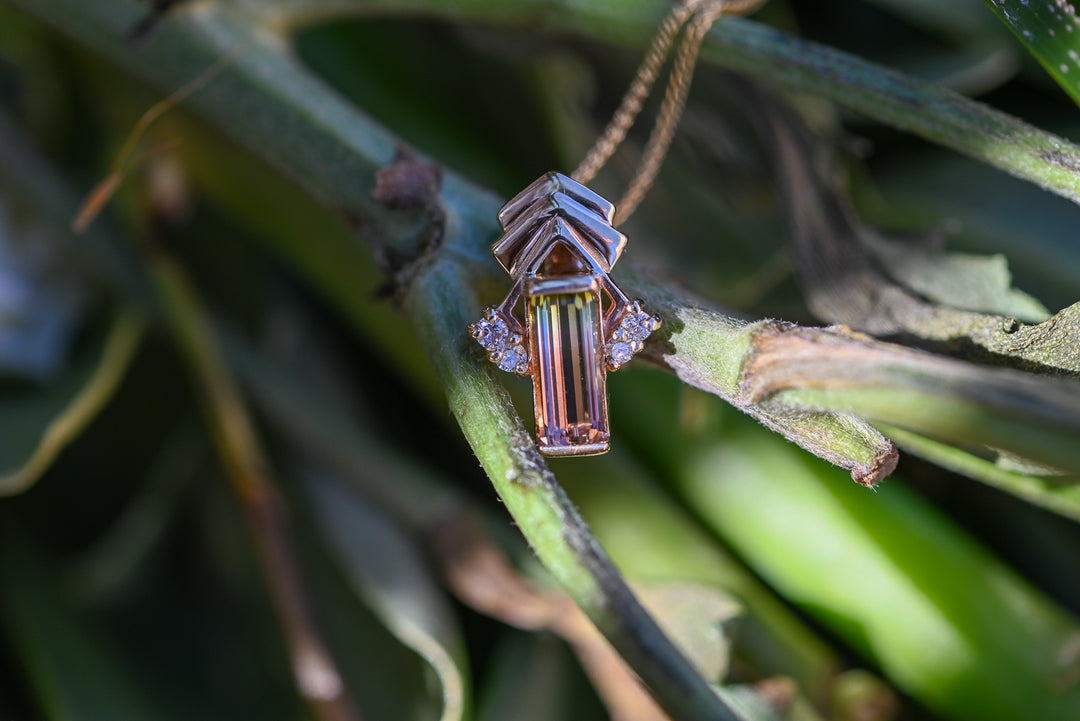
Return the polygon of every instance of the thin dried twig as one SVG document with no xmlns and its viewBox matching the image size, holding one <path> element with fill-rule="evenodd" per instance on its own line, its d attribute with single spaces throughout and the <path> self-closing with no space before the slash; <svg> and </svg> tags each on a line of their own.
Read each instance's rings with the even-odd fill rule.
<svg viewBox="0 0 1080 721">
<path fill-rule="evenodd" d="M 432 546 L 436 551 L 449 587 L 462 602 L 477 611 L 522 629 L 551 631 L 566 640 L 572 647 L 613 719 L 617 721 L 669 721 L 669 716 L 660 708 L 621 657 L 570 597 L 561 592 L 540 590 L 526 580 L 513 566 L 504 553 L 481 533 L 470 516 L 460 513 L 435 529 Z"/>
<path fill-rule="evenodd" d="M 116 155 L 108 173 L 87 195 L 71 223 L 72 232 L 83 233 L 112 198 L 124 178 L 134 166 L 175 144 L 171 142 L 133 157 L 138 143 L 154 122 L 213 81 L 238 55 L 243 46 L 239 45 L 232 51 L 221 56 L 209 67 L 189 82 L 160 100 L 143 113 L 128 135 L 123 145 Z"/>
<path fill-rule="evenodd" d="M 265 573 L 290 652 L 293 672 L 300 694 L 320 721 L 360 721 L 360 716 L 314 620 L 306 595 L 281 498 L 270 480 L 270 471 L 249 413 L 224 361 L 197 293 L 185 274 L 172 258 L 162 250 L 157 250 L 150 258 L 166 316 L 202 393 L 207 417 L 218 452 L 245 516 Z"/>
</svg>

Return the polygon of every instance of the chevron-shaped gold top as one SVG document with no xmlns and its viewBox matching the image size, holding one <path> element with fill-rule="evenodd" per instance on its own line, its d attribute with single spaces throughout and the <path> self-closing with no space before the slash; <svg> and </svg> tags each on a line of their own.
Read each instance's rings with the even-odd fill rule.
<svg viewBox="0 0 1080 721">
<path fill-rule="evenodd" d="M 612 227 L 615 209 L 613 204 L 567 176 L 556 172 L 548 172 L 503 206 L 498 216 L 505 233 L 492 247 L 493 254 L 512 277 L 533 274 L 558 243 L 563 243 L 584 262 L 600 272 L 608 273 L 621 254 L 627 237 Z"/>
</svg>

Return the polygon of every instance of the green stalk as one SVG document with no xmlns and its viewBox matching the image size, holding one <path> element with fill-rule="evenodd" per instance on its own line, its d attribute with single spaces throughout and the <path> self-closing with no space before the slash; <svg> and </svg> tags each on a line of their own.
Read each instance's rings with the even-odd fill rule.
<svg viewBox="0 0 1080 721">
<path fill-rule="evenodd" d="M 839 658 L 815 634 L 697 524 L 645 476 L 638 467 L 621 456 L 610 456 L 560 468 L 560 479 L 619 568 L 631 581 L 644 583 L 689 582 L 719 587 L 734 596 L 746 608 L 732 643 L 740 658 L 763 676 L 785 675 L 797 681 L 802 692 L 824 707 L 830 687 L 841 667 Z M 646 403 L 636 403 L 642 409 L 648 408 Z"/>
<path fill-rule="evenodd" d="M 882 123 L 952 149 L 1020 177 L 1061 196 L 1080 203 L 1080 150 L 1072 143 L 955 92 L 926 83 L 836 49 L 793 37 L 753 21 L 731 18 L 720 21 L 709 34 L 700 54 L 704 60 L 792 91 L 817 95 Z M 535 31 L 537 27 L 639 49 L 644 48 L 670 4 L 661 0 L 584 0 L 574 3 L 572 12 L 547 0 L 519 0 L 495 3 L 489 0 L 326 0 L 319 2 L 276 0 L 260 4 L 259 14 L 271 27 L 280 28 L 349 16 L 424 15 L 451 21 L 493 23 Z"/>
<path fill-rule="evenodd" d="M 942 467 L 978 480 L 1046 509 L 1080 522 L 1080 484 L 1075 476 L 1063 477 L 1054 475 L 1038 476 L 1005 469 L 993 462 L 946 444 L 897 427 L 880 424 L 881 429 L 903 449 Z"/>
<path fill-rule="evenodd" d="M 654 694 L 658 702 L 675 720 L 712 719 L 736 721 L 737 717 L 664 634 L 640 605 L 548 468 L 492 370 L 472 353 L 472 341 L 462 330 L 472 318 L 476 306 L 471 289 L 461 279 L 460 270 L 451 262 L 423 264 L 411 284 L 407 305 L 427 343 L 447 392 L 451 409 L 499 495 L 540 560 L 606 636 Z"/>
</svg>

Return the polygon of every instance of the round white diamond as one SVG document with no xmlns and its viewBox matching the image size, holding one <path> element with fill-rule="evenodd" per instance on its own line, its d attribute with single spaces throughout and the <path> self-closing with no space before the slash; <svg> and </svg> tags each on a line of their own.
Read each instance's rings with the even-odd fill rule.
<svg viewBox="0 0 1080 721">
<path fill-rule="evenodd" d="M 611 346 L 609 354 L 612 360 L 621 365 L 629 361 L 633 354 L 631 344 L 627 342 L 617 342 Z"/>
<path fill-rule="evenodd" d="M 646 312 L 633 315 L 629 315 L 624 318 L 620 325 L 630 339 L 640 341 L 645 339 L 650 333 L 648 322 L 650 318 Z"/>
<path fill-rule="evenodd" d="M 501 318 L 497 318 L 493 321 L 481 320 L 477 325 L 479 331 L 477 341 L 485 348 L 491 350 L 502 350 L 506 345 L 509 335 L 509 330 L 505 321 Z"/>
<path fill-rule="evenodd" d="M 502 370 L 509 372 L 515 372 L 519 364 L 524 358 L 524 349 L 520 346 L 507 348 L 498 362 L 498 367 Z"/>
</svg>

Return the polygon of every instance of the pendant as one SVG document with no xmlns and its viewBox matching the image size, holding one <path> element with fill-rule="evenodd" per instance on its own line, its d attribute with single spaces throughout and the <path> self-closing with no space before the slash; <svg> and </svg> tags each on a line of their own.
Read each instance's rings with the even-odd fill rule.
<svg viewBox="0 0 1080 721">
<path fill-rule="evenodd" d="M 481 320 L 468 326 L 470 333 L 488 353 L 488 358 L 502 370 L 533 378 L 536 430 L 540 452 L 548 456 L 579 456 L 601 454 L 610 448 L 605 374 L 628 362 L 661 321 L 643 310 L 639 301 L 630 301 L 607 275 L 625 247 L 626 237 L 612 226 L 615 206 L 564 174 L 548 172 L 507 203 L 497 215 L 504 234 L 492 245 L 492 252 L 515 283 L 500 306 L 485 308 Z M 523 299 L 525 307 L 523 324 L 514 311 Z"/>
</svg>

